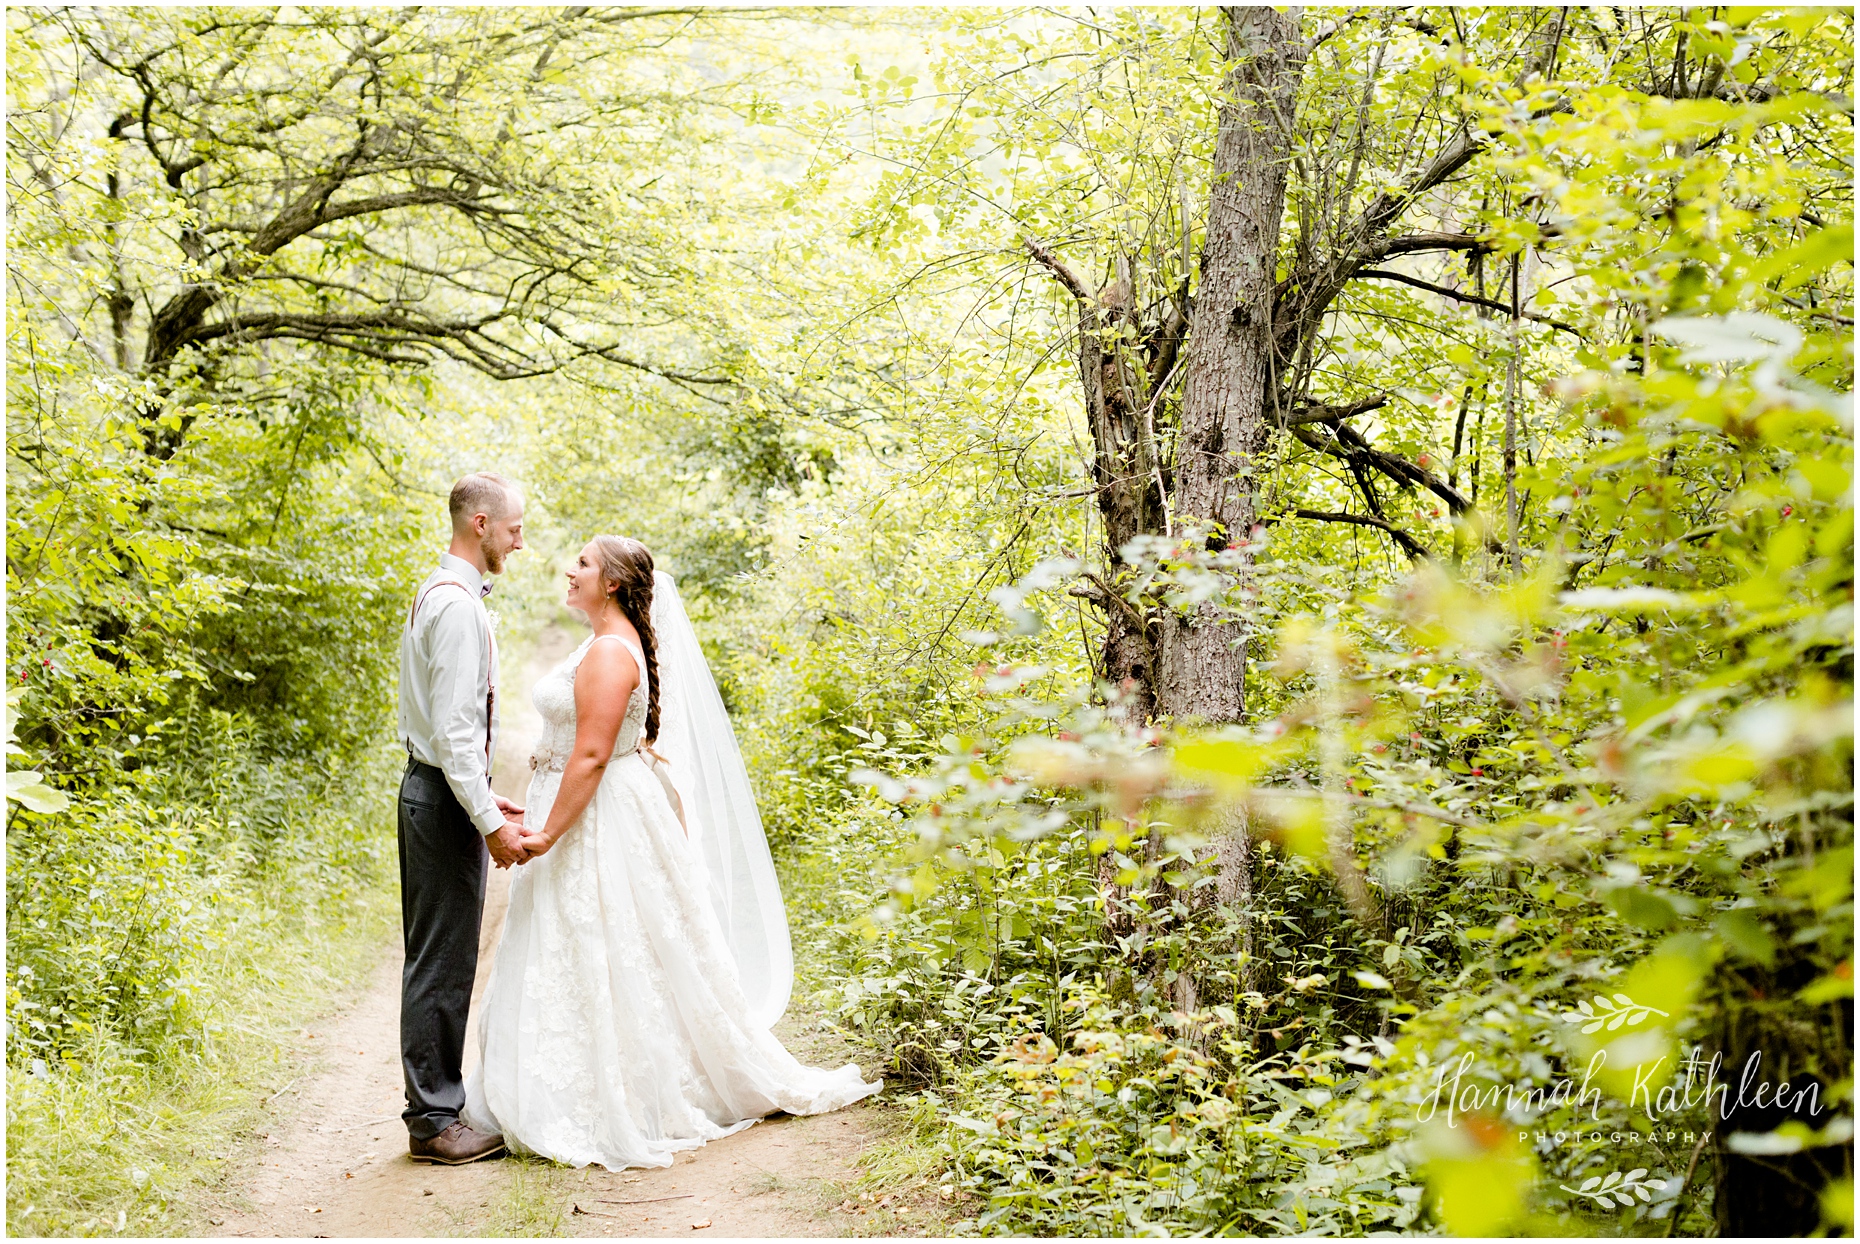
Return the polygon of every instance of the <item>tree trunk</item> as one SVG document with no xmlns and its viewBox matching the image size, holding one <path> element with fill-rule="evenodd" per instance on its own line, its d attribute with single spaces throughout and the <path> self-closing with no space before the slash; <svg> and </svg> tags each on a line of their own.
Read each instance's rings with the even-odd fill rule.
<svg viewBox="0 0 1860 1244">
<path fill-rule="evenodd" d="M 1269 415 L 1275 381 L 1273 314 L 1275 269 L 1291 143 L 1294 102 L 1304 63 L 1296 10 L 1231 6 L 1227 13 L 1228 98 L 1220 112 L 1206 241 L 1185 366 L 1186 382 L 1176 460 L 1175 512 L 1179 524 L 1208 523 L 1208 546 L 1217 549 L 1246 540 L 1257 519 L 1257 471 L 1271 425 Z M 1207 603 L 1188 616 L 1165 611 L 1158 685 L 1159 709 L 1181 721 L 1231 722 L 1240 719 L 1244 704 L 1244 621 L 1237 625 Z"/>
<path fill-rule="evenodd" d="M 1176 465 L 1174 509 L 1179 525 L 1206 524 L 1208 547 L 1218 549 L 1245 542 L 1257 521 L 1258 467 L 1272 426 L 1270 410 L 1276 388 L 1274 312 L 1275 272 L 1293 130 L 1294 108 L 1304 57 L 1296 10 L 1233 6 L 1227 9 L 1227 98 L 1220 113 L 1201 279 L 1193 310 Z M 1189 615 L 1163 610 L 1158 708 L 1179 722 L 1238 722 L 1244 709 L 1246 620 L 1233 621 L 1208 602 Z M 1241 987 L 1254 989 L 1251 854 L 1245 815 L 1235 809 L 1214 829 L 1219 898 L 1240 914 Z"/>
<path fill-rule="evenodd" d="M 1026 248 L 1072 295 L 1078 307 L 1078 362 L 1083 403 L 1093 443 L 1092 479 L 1104 531 L 1102 554 L 1107 578 L 1091 587 L 1074 589 L 1105 612 L 1107 625 L 1099 672 L 1116 690 L 1116 713 L 1131 725 L 1144 726 L 1154 714 L 1156 677 L 1151 611 L 1121 599 L 1129 575 L 1121 550 L 1135 537 L 1165 533 L 1168 525 L 1164 499 L 1168 476 L 1154 430 L 1154 412 L 1174 366 L 1187 328 L 1185 288 L 1177 294 L 1162 319 L 1146 321 L 1136 309 L 1129 281 L 1121 279 L 1094 294 L 1072 268 L 1045 246 L 1030 238 Z M 1132 341 L 1120 336 L 1126 326 L 1135 329 Z"/>
<path fill-rule="evenodd" d="M 1148 391 L 1149 367 L 1136 365 L 1116 348 L 1116 330 L 1131 315 L 1114 288 L 1102 292 L 1096 303 L 1080 303 L 1079 364 L 1087 414 L 1094 442 L 1093 477 L 1104 527 L 1104 564 L 1110 571 L 1106 586 L 1113 595 L 1121 592 L 1125 575 L 1120 549 L 1135 536 L 1163 531 L 1165 524 L 1156 443 L 1143 417 Z M 1121 716 L 1139 726 L 1153 716 L 1155 676 L 1153 644 L 1141 611 L 1119 600 L 1107 598 L 1102 673 L 1124 698 L 1118 702 Z"/>
<path fill-rule="evenodd" d="M 1107 577 L 1081 593 L 1101 608 L 1107 618 L 1099 671 L 1112 688 L 1113 713 L 1131 726 L 1143 726 L 1154 716 L 1156 676 L 1151 611 L 1122 599 L 1127 570 L 1121 551 L 1133 537 L 1166 531 L 1165 482 L 1152 422 L 1152 408 L 1175 362 L 1187 322 L 1178 299 L 1162 324 L 1146 324 L 1132 309 L 1133 293 L 1123 281 L 1091 295 L 1077 274 L 1046 247 L 1029 240 L 1027 249 L 1071 292 L 1079 309 L 1078 358 L 1083 402 L 1093 442 L 1092 479 L 1104 530 L 1102 554 Z M 1114 851 L 1106 851 L 1098 861 L 1098 878 L 1108 936 L 1122 940 L 1134 931 L 1129 888 L 1119 883 Z M 1152 860 L 1160 843 L 1152 833 L 1141 848 L 1133 841 L 1130 850 Z M 1127 321 L 1137 328 L 1135 345 L 1120 344 L 1119 331 Z"/>
</svg>

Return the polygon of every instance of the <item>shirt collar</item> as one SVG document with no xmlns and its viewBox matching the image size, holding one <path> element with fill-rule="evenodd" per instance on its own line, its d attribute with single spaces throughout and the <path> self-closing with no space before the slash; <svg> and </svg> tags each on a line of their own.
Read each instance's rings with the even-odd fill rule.
<svg viewBox="0 0 1860 1244">
<path fill-rule="evenodd" d="M 460 580 L 469 589 L 481 598 L 489 594 L 491 585 L 474 565 L 448 552 L 441 554 L 439 561 L 440 569 L 449 573 Z"/>
</svg>

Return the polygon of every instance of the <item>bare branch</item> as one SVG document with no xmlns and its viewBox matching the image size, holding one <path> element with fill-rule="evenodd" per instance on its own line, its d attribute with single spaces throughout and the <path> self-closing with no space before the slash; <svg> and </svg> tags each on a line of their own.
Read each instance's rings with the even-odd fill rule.
<svg viewBox="0 0 1860 1244">
<path fill-rule="evenodd" d="M 1035 239 L 1027 238 L 1024 242 L 1025 247 L 1034 258 L 1050 270 L 1063 286 L 1082 304 L 1090 304 L 1095 300 L 1083 282 L 1069 266 L 1049 249 Z"/>
<path fill-rule="evenodd" d="M 1509 316 L 1513 309 L 1505 303 L 1445 287 L 1397 272 L 1375 269 L 1365 269 L 1353 273 L 1353 279 L 1381 279 L 1399 282 L 1469 304 L 1483 306 Z M 1517 316 L 1581 337 L 1580 331 L 1571 325 L 1540 314 L 1519 310 Z"/>
<path fill-rule="evenodd" d="M 1322 403 L 1308 403 L 1294 410 L 1283 418 L 1283 424 L 1288 427 L 1306 424 L 1335 422 L 1381 408 L 1391 400 L 1389 395 L 1384 394 L 1339 406 Z"/>
<path fill-rule="evenodd" d="M 1379 246 L 1383 256 L 1433 251 L 1462 251 L 1474 253 L 1489 253 L 1496 247 L 1492 240 L 1465 233 L 1421 233 L 1388 239 Z"/>
<path fill-rule="evenodd" d="M 1412 536 L 1396 527 L 1385 519 L 1369 515 L 1297 509 L 1291 512 L 1298 518 L 1311 520 L 1369 526 L 1385 532 L 1416 562 L 1427 559 L 1431 556 L 1425 546 Z"/>
<path fill-rule="evenodd" d="M 1421 487 L 1441 498 L 1456 516 L 1473 508 L 1466 497 L 1424 468 L 1398 455 L 1374 448 L 1347 424 L 1339 423 L 1334 426 L 1334 436 L 1324 437 L 1308 426 L 1295 426 L 1290 429 L 1303 444 L 1346 462 L 1369 467 L 1407 487 Z"/>
</svg>

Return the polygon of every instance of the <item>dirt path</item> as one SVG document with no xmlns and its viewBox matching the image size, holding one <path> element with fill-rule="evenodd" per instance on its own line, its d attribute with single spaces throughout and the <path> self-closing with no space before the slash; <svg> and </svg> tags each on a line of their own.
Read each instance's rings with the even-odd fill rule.
<svg viewBox="0 0 1860 1244">
<path fill-rule="evenodd" d="M 255 1154 L 209 1211 L 213 1233 L 228 1236 L 392 1236 L 530 1234 L 606 1236 L 709 1235 L 740 1237 L 836 1235 L 911 1228 L 909 1207 L 901 1203 L 873 1215 L 854 1193 L 860 1157 L 893 1127 L 885 1105 L 869 1101 L 830 1116 L 773 1119 L 686 1155 L 667 1169 L 612 1173 L 597 1169 L 574 1171 L 539 1162 L 503 1159 L 454 1168 L 415 1165 L 407 1156 L 398 1038 L 400 952 L 397 944 L 376 969 L 351 1007 L 304 1031 L 311 1071 L 272 1099 Z M 527 772 L 519 768 L 536 736 L 527 687 L 579 639 L 553 627 L 533 652 L 505 728 L 495 786 L 518 798 Z M 510 875 L 494 871 L 486 909 L 466 1066 L 475 1062 L 477 1011 L 504 916 Z M 827 1066 L 847 1061 L 847 1050 L 796 1011 L 777 1030 L 798 1057 Z"/>
<path fill-rule="evenodd" d="M 628 1172 L 574 1171 L 506 1159 L 453 1168 L 414 1165 L 407 1156 L 398 1050 L 399 954 L 382 962 L 354 1007 L 310 1030 L 305 1042 L 319 1051 L 322 1070 L 281 1094 L 274 1105 L 277 1116 L 256 1159 L 216 1217 L 215 1233 L 248 1236 L 417 1236 L 522 1232 L 600 1236 L 689 1235 L 700 1221 L 715 1235 L 739 1237 L 836 1235 L 860 1228 L 866 1216 L 834 1212 L 860 1177 L 856 1161 L 888 1128 L 880 1106 L 865 1103 L 829 1116 L 772 1120 L 685 1155 L 670 1169 Z M 783 1035 L 797 1053 L 826 1044 L 791 1029 Z M 495 932 L 489 918 L 478 986 L 481 991 Z"/>
</svg>

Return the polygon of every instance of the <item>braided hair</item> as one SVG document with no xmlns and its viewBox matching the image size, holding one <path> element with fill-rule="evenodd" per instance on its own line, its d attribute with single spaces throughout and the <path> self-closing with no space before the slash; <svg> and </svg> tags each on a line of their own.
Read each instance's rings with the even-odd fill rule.
<svg viewBox="0 0 1860 1244">
<path fill-rule="evenodd" d="M 660 722 L 660 685 L 656 638 L 652 625 L 652 609 L 654 582 L 654 563 L 651 553 L 642 543 L 629 537 L 598 535 L 592 541 L 598 551 L 604 586 L 639 633 L 649 691 L 647 714 L 643 737 L 647 746 L 656 741 Z"/>
</svg>

